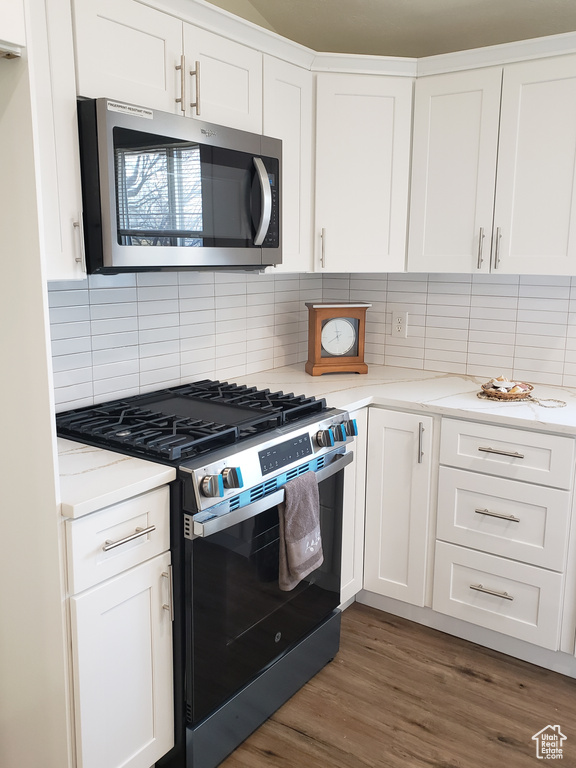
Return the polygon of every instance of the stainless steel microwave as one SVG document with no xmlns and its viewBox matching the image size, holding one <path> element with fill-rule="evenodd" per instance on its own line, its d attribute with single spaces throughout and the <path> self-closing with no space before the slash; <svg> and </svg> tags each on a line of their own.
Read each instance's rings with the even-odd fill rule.
<svg viewBox="0 0 576 768">
<path fill-rule="evenodd" d="M 180 116 L 102 98 L 78 101 L 83 204 L 83 218 L 87 268 L 89 273 L 112 273 L 169 269 L 255 269 L 281 263 L 281 141 Z"/>
</svg>

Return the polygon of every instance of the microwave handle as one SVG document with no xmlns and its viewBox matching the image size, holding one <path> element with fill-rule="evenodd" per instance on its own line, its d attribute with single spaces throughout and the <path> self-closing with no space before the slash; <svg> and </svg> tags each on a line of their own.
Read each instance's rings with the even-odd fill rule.
<svg viewBox="0 0 576 768">
<path fill-rule="evenodd" d="M 260 184 L 262 198 L 261 215 L 260 220 L 254 241 L 254 246 L 261 246 L 268 231 L 271 219 L 272 209 L 272 193 L 267 171 L 263 161 L 260 157 L 254 157 L 253 161 Z"/>
</svg>

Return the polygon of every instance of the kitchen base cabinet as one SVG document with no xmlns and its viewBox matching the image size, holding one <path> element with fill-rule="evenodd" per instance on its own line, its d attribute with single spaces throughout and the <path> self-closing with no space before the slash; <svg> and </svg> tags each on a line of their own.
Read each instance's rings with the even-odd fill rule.
<svg viewBox="0 0 576 768">
<path fill-rule="evenodd" d="M 172 636 L 168 579 L 170 575 L 170 554 L 165 553 L 71 599 L 71 615 L 78 754 L 78 768 L 148 768 L 173 747 Z"/>
<path fill-rule="evenodd" d="M 369 414 L 366 502 L 364 589 L 421 606 L 425 604 L 432 459 L 431 453 L 433 426 L 433 419 L 428 416 L 371 408 Z"/>
<path fill-rule="evenodd" d="M 442 542 L 437 542 L 435 560 L 433 609 L 487 628 L 554 650 L 558 650 L 563 579 L 562 574 Z"/>
<path fill-rule="evenodd" d="M 358 436 L 353 443 L 354 463 L 344 469 L 344 484 L 342 550 L 341 591 L 341 602 L 344 603 L 352 599 L 363 587 L 364 546 L 365 489 L 366 467 L 366 457 L 368 409 L 350 412 L 350 418 L 356 420 L 358 428 Z"/>
<path fill-rule="evenodd" d="M 169 548 L 169 494 L 167 485 L 95 512 L 66 521 L 67 567 L 68 574 L 76 752 L 78 768 L 149 768 L 173 747 L 174 739 L 171 560 Z"/>
</svg>

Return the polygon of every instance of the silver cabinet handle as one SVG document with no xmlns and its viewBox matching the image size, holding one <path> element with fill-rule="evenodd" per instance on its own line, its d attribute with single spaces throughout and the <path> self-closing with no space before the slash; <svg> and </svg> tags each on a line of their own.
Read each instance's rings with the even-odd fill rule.
<svg viewBox="0 0 576 768">
<path fill-rule="evenodd" d="M 419 423 L 418 438 L 418 463 L 421 464 L 423 460 L 423 440 L 424 426 L 422 422 Z"/>
<path fill-rule="evenodd" d="M 487 516 L 505 520 L 517 523 L 521 523 L 521 520 L 513 515 L 509 515 L 488 510 L 489 509 L 475 509 L 475 513 Z"/>
<path fill-rule="evenodd" d="M 512 601 L 514 600 L 514 597 L 510 595 L 506 592 L 501 592 L 493 590 L 486 588 L 481 584 L 471 585 L 470 584 L 469 588 L 486 594 Z"/>
<path fill-rule="evenodd" d="M 494 269 L 498 269 L 500 262 L 500 243 L 502 235 L 501 234 L 501 228 L 499 227 L 496 229 L 495 242 L 494 268 Z"/>
<path fill-rule="evenodd" d="M 270 225 L 272 210 L 272 194 L 270 180 L 263 160 L 259 157 L 254 157 L 253 162 L 256 169 L 260 185 L 262 200 L 262 207 L 259 225 L 254 240 L 254 245 L 258 246 L 262 244 L 268 231 Z"/>
<path fill-rule="evenodd" d="M 86 269 L 85 248 L 83 225 L 82 218 L 82 213 L 77 220 L 75 220 L 71 223 L 78 239 L 78 250 L 75 259 L 76 263 L 82 264 L 83 268 Z"/>
<path fill-rule="evenodd" d="M 326 228 L 322 228 L 321 231 L 321 267 L 325 269 L 326 263 Z"/>
<path fill-rule="evenodd" d="M 101 549 L 106 552 L 133 540 L 146 535 L 156 530 L 156 525 L 152 525 L 146 528 L 137 527 L 134 533 L 117 541 L 106 540 Z"/>
<path fill-rule="evenodd" d="M 180 65 L 176 65 L 175 69 L 180 72 L 180 97 L 175 99 L 176 103 L 180 104 L 180 109 L 183 114 L 186 110 L 185 99 L 185 82 L 186 78 L 185 63 L 185 57 L 182 53 L 180 60 Z"/>
<path fill-rule="evenodd" d="M 525 457 L 524 455 L 517 452 L 506 451 L 489 447 L 478 447 L 478 451 L 494 454 L 516 458 L 524 459 Z"/>
<path fill-rule="evenodd" d="M 167 571 L 162 572 L 161 576 L 167 579 L 168 584 L 169 602 L 167 603 L 163 603 L 162 608 L 169 612 L 170 620 L 174 622 L 174 611 L 173 588 L 172 565 L 169 565 Z"/>
<path fill-rule="evenodd" d="M 190 76 L 195 77 L 196 81 L 196 99 L 194 102 L 190 102 L 190 107 L 195 108 L 197 116 L 200 116 L 201 112 L 200 85 L 200 61 L 196 60 L 195 63 L 195 69 L 190 70 Z"/>
<path fill-rule="evenodd" d="M 477 270 L 481 269 L 481 266 L 483 262 L 483 243 L 485 236 L 483 227 L 480 227 L 479 234 L 478 250 L 477 263 Z"/>
</svg>

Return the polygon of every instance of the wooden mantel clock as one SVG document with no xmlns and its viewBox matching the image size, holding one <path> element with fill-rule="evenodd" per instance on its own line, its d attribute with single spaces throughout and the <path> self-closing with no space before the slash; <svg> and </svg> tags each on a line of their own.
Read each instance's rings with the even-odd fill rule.
<svg viewBox="0 0 576 768">
<path fill-rule="evenodd" d="M 308 358 L 304 371 L 313 376 L 336 372 L 367 373 L 368 367 L 364 360 L 365 338 L 365 323 L 366 311 L 372 304 L 362 303 L 317 302 L 319 303 L 306 303 L 309 312 Z"/>
</svg>

